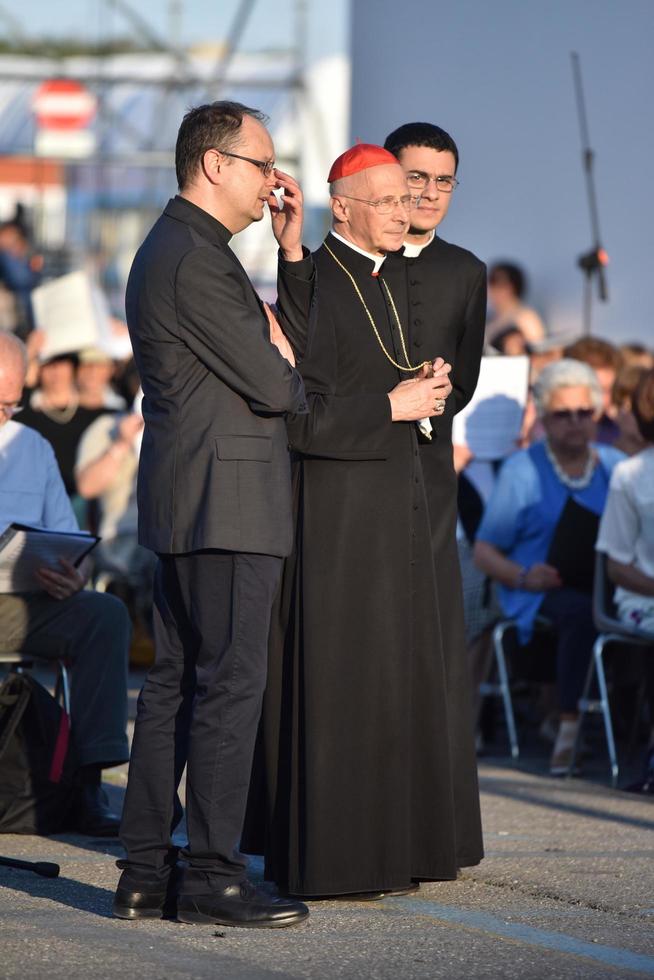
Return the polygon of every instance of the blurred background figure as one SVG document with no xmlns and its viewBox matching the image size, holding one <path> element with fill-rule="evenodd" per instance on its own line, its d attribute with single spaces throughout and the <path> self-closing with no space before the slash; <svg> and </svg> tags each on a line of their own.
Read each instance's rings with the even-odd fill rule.
<svg viewBox="0 0 654 980">
<path fill-rule="evenodd" d="M 544 339 L 546 334 L 545 327 L 538 313 L 523 302 L 527 291 L 527 281 L 525 271 L 515 263 L 504 261 L 495 263 L 490 266 L 488 278 L 488 296 L 491 313 L 486 328 L 486 343 L 504 353 L 516 353 L 516 350 L 507 351 L 502 348 L 503 338 L 515 333 L 516 329 L 521 333 L 526 346 L 536 344 Z M 515 335 L 509 343 L 515 348 Z"/>
<path fill-rule="evenodd" d="M 523 332 L 516 326 L 509 326 L 498 335 L 492 345 L 498 353 L 507 356 L 519 356 L 528 354 L 530 347 Z"/>
<path fill-rule="evenodd" d="M 81 407 L 93 410 L 98 409 L 104 409 L 110 411 L 124 411 L 127 406 L 125 399 L 114 390 L 111 383 L 114 376 L 114 364 L 111 356 L 99 347 L 82 349 L 78 354 L 78 366 L 76 376 L 76 382 L 79 394 L 79 402 Z"/>
<path fill-rule="evenodd" d="M 148 638 L 151 634 L 152 588 L 156 555 L 138 544 L 138 517 L 136 491 L 138 464 L 143 426 L 141 407 L 142 393 L 138 390 L 131 411 L 123 414 L 103 414 L 90 424 L 82 436 L 78 447 L 75 471 L 77 490 L 81 497 L 96 504 L 97 531 L 102 539 L 94 552 L 94 579 L 97 587 L 120 596 L 129 609 L 134 627 L 131 657 L 133 663 L 145 664 L 153 652 Z"/>
<path fill-rule="evenodd" d="M 637 366 L 642 367 L 648 370 L 654 368 L 654 353 L 641 343 L 631 342 L 633 343 L 622 344 L 619 348 L 623 366 Z"/>
<path fill-rule="evenodd" d="M 37 352 L 39 343 L 33 342 L 29 345 L 31 358 L 28 370 L 28 386 L 25 390 L 21 418 L 22 423 L 40 433 L 52 445 L 65 487 L 81 527 L 88 527 L 86 507 L 77 494 L 74 471 L 77 449 L 82 434 L 95 419 L 107 410 L 103 408 L 86 408 L 81 406 L 76 380 L 78 357 L 77 353 L 64 353 L 42 361 Z"/>
<path fill-rule="evenodd" d="M 596 423 L 603 406 L 602 390 L 591 367 L 566 358 L 543 369 L 533 391 L 536 407 L 546 439 L 514 454 L 504 463 L 477 533 L 474 556 L 479 568 L 498 583 L 498 596 L 504 617 L 515 620 L 521 645 L 530 641 L 537 615 L 545 616 L 552 624 L 556 635 L 556 675 L 560 716 L 560 724 L 550 762 L 551 775 L 567 773 L 578 724 L 578 705 L 596 633 L 592 616 L 592 572 L 597 521 L 605 505 L 611 471 L 623 455 L 610 447 L 593 445 Z M 577 535 L 567 535 L 563 523 L 574 525 Z M 556 537 L 557 554 L 550 552 Z M 560 522 L 563 532 L 556 535 Z"/>
<path fill-rule="evenodd" d="M 613 386 L 619 370 L 622 366 L 622 355 L 615 345 L 599 337 L 583 337 L 564 348 L 563 356 L 588 364 L 596 374 L 602 391 L 602 412 L 597 422 L 597 441 L 612 446 L 621 433 L 615 418 L 617 413 L 613 400 Z"/>
<path fill-rule="evenodd" d="M 33 327 L 31 292 L 40 282 L 42 263 L 41 257 L 33 253 L 27 228 L 22 216 L 22 209 L 19 208 L 15 217 L 0 224 L 0 279 L 4 292 L 4 314 L 2 328 L 11 330 L 24 339 Z"/>
<path fill-rule="evenodd" d="M 619 369 L 612 389 L 611 398 L 616 423 L 619 433 L 613 444 L 617 448 L 629 456 L 639 452 L 645 448 L 646 444 L 633 411 L 632 403 L 634 394 L 642 378 L 648 373 L 648 369 L 635 362 L 625 364 Z"/>
<path fill-rule="evenodd" d="M 647 750 L 644 778 L 631 789 L 654 794 L 654 486 L 654 370 L 644 371 L 631 397 L 632 410 L 642 442 L 642 449 L 630 458 L 619 463 L 613 471 L 606 508 L 601 521 L 597 549 L 608 556 L 608 574 L 616 587 L 615 600 L 619 617 L 627 624 L 652 634 L 652 648 L 637 652 L 644 655 L 643 665 L 649 703 L 651 727 Z"/>
</svg>

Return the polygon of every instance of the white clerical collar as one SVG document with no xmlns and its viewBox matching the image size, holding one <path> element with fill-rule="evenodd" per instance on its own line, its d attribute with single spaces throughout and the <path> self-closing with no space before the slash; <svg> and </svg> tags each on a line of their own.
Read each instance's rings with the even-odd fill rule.
<svg viewBox="0 0 654 980">
<path fill-rule="evenodd" d="M 404 258 L 414 258 L 419 256 L 422 250 L 428 246 L 433 241 L 435 233 L 433 229 L 428 240 L 422 244 L 418 244 L 407 242 L 404 243 Z"/>
<path fill-rule="evenodd" d="M 371 260 L 374 264 L 372 275 L 377 275 L 385 259 L 386 255 L 377 255 L 367 252 L 352 242 L 341 236 L 332 229 L 330 233 L 334 237 L 341 242 L 360 254 Z"/>
</svg>

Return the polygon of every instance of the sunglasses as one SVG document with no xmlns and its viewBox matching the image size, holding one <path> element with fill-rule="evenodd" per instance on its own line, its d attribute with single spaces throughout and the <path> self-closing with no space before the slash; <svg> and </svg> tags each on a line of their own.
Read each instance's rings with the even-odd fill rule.
<svg viewBox="0 0 654 980">
<path fill-rule="evenodd" d="M 558 421 L 572 422 L 585 421 L 589 421 L 594 417 L 595 411 L 591 408 L 583 409 L 566 409 L 556 410 L 548 413 L 549 417 Z"/>
</svg>

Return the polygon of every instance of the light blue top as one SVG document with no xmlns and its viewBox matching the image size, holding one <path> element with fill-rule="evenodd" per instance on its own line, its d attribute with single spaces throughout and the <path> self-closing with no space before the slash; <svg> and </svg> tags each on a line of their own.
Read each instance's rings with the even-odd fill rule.
<svg viewBox="0 0 654 980">
<path fill-rule="evenodd" d="M 60 531 L 80 531 L 68 498 L 52 448 L 49 443 L 36 431 L 10 419 L 0 427 L 0 531 L 13 522 Z"/>
<path fill-rule="evenodd" d="M 580 490 L 572 491 L 560 482 L 546 454 L 544 443 L 540 442 L 509 457 L 502 467 L 487 506 L 476 539 L 492 544 L 512 560 L 527 568 L 546 559 L 556 526 L 569 496 L 582 506 L 600 515 L 604 508 L 612 469 L 625 455 L 619 451 L 606 445 L 593 445 L 600 461 L 588 486 Z M 497 591 L 504 615 L 516 621 L 520 643 L 528 642 L 532 633 L 534 620 L 545 594 L 499 586 Z"/>
</svg>

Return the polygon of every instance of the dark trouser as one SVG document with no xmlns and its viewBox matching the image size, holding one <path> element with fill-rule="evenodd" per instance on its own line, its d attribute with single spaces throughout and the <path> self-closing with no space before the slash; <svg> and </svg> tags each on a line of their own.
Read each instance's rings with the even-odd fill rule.
<svg viewBox="0 0 654 980">
<path fill-rule="evenodd" d="M 597 635 L 592 616 L 592 599 L 590 595 L 568 588 L 562 588 L 548 592 L 541 605 L 539 612 L 553 623 L 557 639 L 557 655 L 556 678 L 560 710 L 565 713 L 575 713 L 578 709 L 578 701 L 582 693 L 594 642 Z"/>
<path fill-rule="evenodd" d="M 129 754 L 127 738 L 127 664 L 131 630 L 128 613 L 122 602 L 113 596 L 84 590 L 66 599 L 57 600 L 42 592 L 18 595 L 0 595 L 0 649 L 4 652 L 21 652 L 44 658 L 63 658 L 71 665 L 71 715 L 72 735 L 79 765 L 111 766 L 125 762 Z"/>
<path fill-rule="evenodd" d="M 140 694 L 121 834 L 128 860 L 119 864 L 135 882 L 164 882 L 174 858 L 170 837 L 175 796 L 183 768 L 187 762 L 187 822 L 189 842 L 183 888 L 187 893 L 206 891 L 243 876 L 246 862 L 239 850 L 253 754 L 266 677 L 267 647 L 271 610 L 282 567 L 282 559 L 271 556 L 212 551 L 160 557 L 154 578 L 154 625 L 156 658 Z"/>
</svg>

